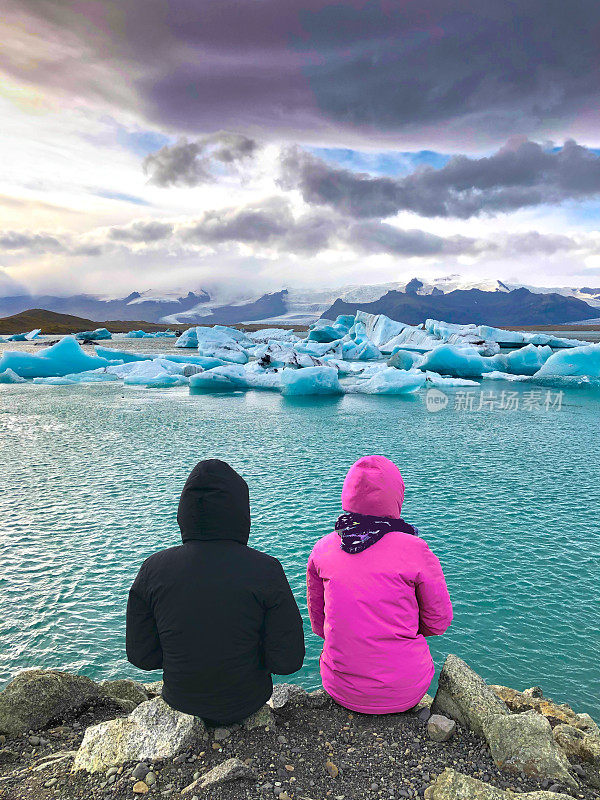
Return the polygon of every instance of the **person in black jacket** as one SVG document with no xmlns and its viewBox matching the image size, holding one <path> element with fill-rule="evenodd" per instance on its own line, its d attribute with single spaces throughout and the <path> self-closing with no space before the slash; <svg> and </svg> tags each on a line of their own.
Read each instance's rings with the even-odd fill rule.
<svg viewBox="0 0 600 800">
<path fill-rule="evenodd" d="M 204 718 L 213 724 L 229 724 L 240 721 L 258 710 L 272 694 L 272 673 L 286 675 L 301 669 L 305 653 L 302 619 L 281 564 L 274 558 L 247 546 L 250 528 L 249 490 L 246 482 L 225 462 L 215 459 L 198 462 L 186 481 L 180 500 L 177 518 L 184 544 L 153 554 L 143 563 L 130 591 L 127 609 L 126 645 L 128 661 L 144 670 L 163 669 L 163 699 L 175 709 Z"/>
</svg>

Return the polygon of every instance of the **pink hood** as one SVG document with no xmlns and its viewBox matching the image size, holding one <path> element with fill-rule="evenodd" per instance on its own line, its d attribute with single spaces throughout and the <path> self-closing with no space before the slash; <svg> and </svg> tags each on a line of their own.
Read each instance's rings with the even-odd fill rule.
<svg viewBox="0 0 600 800">
<path fill-rule="evenodd" d="M 340 536 L 334 531 L 316 542 L 309 560 L 307 574 L 307 599 L 312 631 L 325 640 L 319 667 L 324 688 L 340 705 L 364 713 L 379 714 L 405 711 L 418 703 L 428 689 L 434 674 L 434 668 L 425 636 L 442 635 L 452 621 L 452 607 L 440 563 L 421 537 L 398 531 L 390 531 L 362 552 L 351 554 L 342 550 Z M 342 504 L 344 511 L 373 516 L 399 518 L 404 494 L 404 482 L 397 467 L 383 456 L 366 456 L 355 463 L 349 471 L 343 485 Z"/>
<path fill-rule="evenodd" d="M 342 492 L 342 507 L 344 511 L 373 516 L 378 516 L 398 519 L 401 515 L 401 509 L 404 497 L 405 485 L 401 474 L 397 466 L 391 461 L 383 456 L 373 455 L 360 458 L 350 469 L 344 481 Z"/>
</svg>

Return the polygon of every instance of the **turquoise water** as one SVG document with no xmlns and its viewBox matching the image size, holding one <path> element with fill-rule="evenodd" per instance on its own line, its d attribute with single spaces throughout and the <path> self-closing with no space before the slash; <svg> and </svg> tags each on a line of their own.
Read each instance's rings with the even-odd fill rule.
<svg viewBox="0 0 600 800">
<path fill-rule="evenodd" d="M 484 390 L 519 392 L 520 410 L 457 411 L 455 389 L 445 410 L 429 414 L 422 394 L 406 398 L 357 396 L 292 402 L 276 394 L 252 393 L 227 396 L 190 396 L 187 389 L 155 391 L 112 384 L 72 387 L 0 386 L 0 684 L 24 667 L 39 665 L 77 670 L 96 678 L 146 675 L 126 662 L 124 652 L 124 613 L 128 589 L 142 560 L 155 550 L 179 542 L 176 515 L 178 496 L 189 470 L 200 458 L 219 457 L 229 461 L 249 481 L 252 503 L 251 544 L 275 555 L 283 563 L 306 621 L 304 570 L 308 554 L 316 538 L 329 532 L 338 513 L 341 484 L 348 466 L 362 454 L 383 453 L 398 463 L 407 483 L 404 517 L 416 524 L 443 564 L 455 608 L 455 621 L 446 636 L 430 641 L 438 669 L 448 651 L 462 656 L 489 681 L 522 688 L 539 683 L 548 695 L 600 717 L 598 691 L 600 580 L 600 536 L 599 393 L 586 390 L 565 391 L 561 410 L 524 410 L 524 393 L 535 387 L 487 382 Z M 318 686 L 319 641 L 307 628 L 307 660 L 295 680 L 312 689 Z"/>
</svg>

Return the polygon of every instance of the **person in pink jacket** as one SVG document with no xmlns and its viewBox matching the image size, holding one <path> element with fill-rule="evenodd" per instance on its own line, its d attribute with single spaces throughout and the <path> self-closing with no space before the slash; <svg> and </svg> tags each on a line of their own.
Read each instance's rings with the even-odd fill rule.
<svg viewBox="0 0 600 800">
<path fill-rule="evenodd" d="M 385 457 L 375 455 L 361 458 L 350 469 L 343 484 L 342 507 L 345 513 L 337 519 L 334 531 L 316 542 L 309 559 L 307 573 L 308 609 L 313 632 L 325 640 L 320 665 L 323 687 L 332 698 L 347 709 L 369 714 L 380 714 L 406 711 L 416 705 L 427 691 L 434 675 L 434 666 L 425 637 L 444 633 L 452 621 L 452 607 L 441 565 L 414 527 L 400 517 L 404 493 L 404 481 L 396 465 Z"/>
</svg>

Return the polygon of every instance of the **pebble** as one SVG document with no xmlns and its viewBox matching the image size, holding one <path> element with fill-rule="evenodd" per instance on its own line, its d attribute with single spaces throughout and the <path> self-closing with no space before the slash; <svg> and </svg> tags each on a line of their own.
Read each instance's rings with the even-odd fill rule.
<svg viewBox="0 0 600 800">
<path fill-rule="evenodd" d="M 37 746 L 40 744 L 41 740 L 39 736 L 31 735 L 28 740 L 29 742 L 32 746 Z"/>
<path fill-rule="evenodd" d="M 335 778 L 339 775 L 339 770 L 337 766 L 330 760 L 328 760 L 325 765 L 325 769 L 331 778 Z"/>
<path fill-rule="evenodd" d="M 45 787 L 49 788 L 53 786 L 57 783 L 57 779 L 58 778 L 55 777 L 51 778 L 47 781 L 44 784 Z"/>
<path fill-rule="evenodd" d="M 133 785 L 133 794 L 144 794 L 148 792 L 149 788 L 147 784 L 143 781 L 139 781 Z"/>
<path fill-rule="evenodd" d="M 147 764 L 143 762 L 139 762 L 131 774 L 133 779 L 139 780 L 143 780 L 146 776 L 149 771 L 149 768 Z"/>
<path fill-rule="evenodd" d="M 155 784 L 157 780 L 156 774 L 154 772 L 150 771 L 151 772 L 148 772 L 144 779 L 145 783 L 149 786 L 151 786 Z"/>
<path fill-rule="evenodd" d="M 118 767 L 114 766 L 108 769 L 106 773 L 106 777 L 109 778 L 112 776 L 116 775 L 118 771 Z"/>
</svg>

